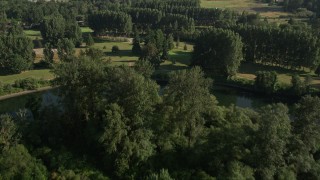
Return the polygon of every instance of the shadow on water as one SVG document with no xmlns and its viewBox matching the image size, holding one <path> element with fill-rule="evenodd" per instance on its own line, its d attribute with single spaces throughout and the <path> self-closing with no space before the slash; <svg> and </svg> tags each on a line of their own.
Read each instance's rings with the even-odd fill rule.
<svg viewBox="0 0 320 180">
<path fill-rule="evenodd" d="M 233 104 L 243 108 L 247 108 L 256 109 L 269 104 L 276 103 L 282 103 L 286 104 L 290 109 L 295 102 L 283 99 L 276 99 L 266 96 L 257 95 L 242 90 L 221 86 L 214 86 L 212 93 L 216 98 L 221 106 L 225 106 L 227 107 Z M 0 101 L 0 114 L 7 113 L 11 113 L 19 111 L 20 109 L 24 109 L 27 102 L 30 97 L 41 97 L 42 101 L 41 108 L 52 105 L 59 105 L 58 89 L 54 90 L 50 90 L 16 97 Z M 162 94 L 166 84 L 159 84 L 161 88 L 159 93 Z"/>
<path fill-rule="evenodd" d="M 39 92 L 31 94 L 24 95 L 7 99 L 0 101 L 0 114 L 6 113 L 10 113 L 19 111 L 20 109 L 24 109 L 26 104 L 31 97 L 41 97 L 42 101 L 41 106 L 42 107 L 53 105 L 58 105 L 59 99 L 58 95 L 57 97 L 58 90 L 49 90 L 47 91 Z"/>
<path fill-rule="evenodd" d="M 297 101 L 293 100 L 292 100 L 276 98 L 266 95 L 257 95 L 253 93 L 233 88 L 226 87 L 220 86 L 215 86 L 212 92 L 214 96 L 215 96 L 219 103 L 219 105 L 228 107 L 229 106 L 233 104 L 240 107 L 244 108 L 257 109 L 266 105 L 276 103 L 281 103 L 285 104 L 290 108 L 292 108 L 293 104 Z"/>
</svg>

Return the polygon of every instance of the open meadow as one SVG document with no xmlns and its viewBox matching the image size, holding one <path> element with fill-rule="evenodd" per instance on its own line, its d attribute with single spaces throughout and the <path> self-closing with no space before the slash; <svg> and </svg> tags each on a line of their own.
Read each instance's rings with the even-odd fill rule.
<svg viewBox="0 0 320 180">
<path fill-rule="evenodd" d="M 273 21 L 283 21 L 288 18 L 282 18 L 291 14 L 283 11 L 281 7 L 273 5 L 270 6 L 269 4 L 265 3 L 260 3 L 254 0 L 201 0 L 201 7 L 208 8 L 215 8 L 230 9 L 235 10 L 239 12 L 247 11 L 248 12 L 255 13 L 259 13 L 262 17 L 266 17 L 268 20 Z"/>
</svg>

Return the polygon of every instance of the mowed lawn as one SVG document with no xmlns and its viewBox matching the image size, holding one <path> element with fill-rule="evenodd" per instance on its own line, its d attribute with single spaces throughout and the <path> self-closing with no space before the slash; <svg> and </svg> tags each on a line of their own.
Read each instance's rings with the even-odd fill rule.
<svg viewBox="0 0 320 180">
<path fill-rule="evenodd" d="M 32 70 L 23 72 L 19 74 L 9 75 L 1 75 L 0 78 L 0 82 L 2 83 L 9 84 L 13 84 L 16 80 L 20 79 L 31 78 L 39 79 L 50 80 L 54 78 L 53 74 L 51 73 L 49 69 L 43 69 L 39 70 Z"/>
<path fill-rule="evenodd" d="M 230 9 L 235 10 L 241 12 L 245 11 L 253 13 L 260 13 L 261 17 L 266 17 L 271 19 L 274 18 L 278 18 L 281 16 L 286 16 L 290 15 L 290 13 L 284 12 L 281 7 L 277 6 L 270 6 L 266 3 L 260 3 L 255 0 L 201 0 L 201 7 L 208 8 L 215 8 Z"/>
</svg>

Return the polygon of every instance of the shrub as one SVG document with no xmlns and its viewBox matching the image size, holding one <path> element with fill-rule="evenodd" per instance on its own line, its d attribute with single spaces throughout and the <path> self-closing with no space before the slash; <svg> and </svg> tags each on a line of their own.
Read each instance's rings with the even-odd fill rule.
<svg viewBox="0 0 320 180">
<path fill-rule="evenodd" d="M 185 43 L 184 48 L 185 51 L 188 50 L 187 43 L 186 45 Z"/>
<path fill-rule="evenodd" d="M 32 78 L 28 78 L 24 79 L 20 79 L 15 81 L 13 86 L 17 88 L 20 88 L 26 90 L 34 90 L 38 88 L 39 86 L 39 80 Z"/>
<path fill-rule="evenodd" d="M 269 94 L 275 92 L 277 89 L 277 76 L 276 72 L 272 71 L 270 72 L 264 71 L 260 71 L 256 73 L 255 86 L 257 90 L 265 92 Z"/>
<path fill-rule="evenodd" d="M 112 48 L 112 52 L 115 53 L 116 53 L 120 50 L 118 46 L 116 45 L 115 44 Z"/>
</svg>

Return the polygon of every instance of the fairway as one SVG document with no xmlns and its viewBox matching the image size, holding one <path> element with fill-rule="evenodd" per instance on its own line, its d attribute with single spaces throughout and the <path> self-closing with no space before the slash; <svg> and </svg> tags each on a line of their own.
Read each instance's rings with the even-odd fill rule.
<svg viewBox="0 0 320 180">
<path fill-rule="evenodd" d="M 261 3 L 257 2 L 254 0 L 201 0 L 201 7 L 208 8 L 215 8 L 230 9 L 235 10 L 239 12 L 247 11 L 248 12 L 255 13 L 259 13 L 262 17 L 273 18 L 278 18 L 281 16 L 287 16 L 291 14 L 286 12 L 285 12 L 278 6 L 270 6 L 266 3 Z"/>
</svg>

